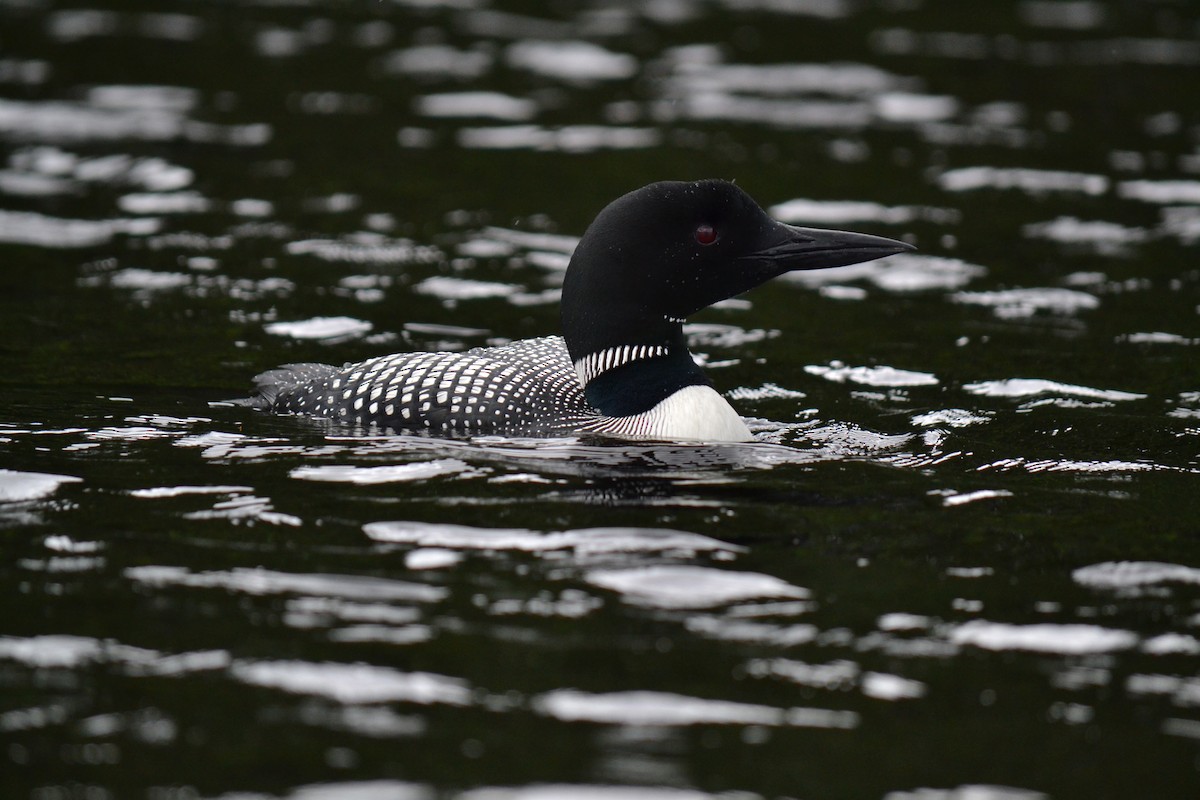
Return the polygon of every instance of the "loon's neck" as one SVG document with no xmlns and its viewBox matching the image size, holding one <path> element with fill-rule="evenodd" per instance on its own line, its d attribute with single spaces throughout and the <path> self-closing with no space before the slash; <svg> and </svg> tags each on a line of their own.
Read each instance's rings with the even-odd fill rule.
<svg viewBox="0 0 1200 800">
<path fill-rule="evenodd" d="M 627 344 L 613 346 L 587 355 L 574 362 L 589 403 L 611 422 L 603 429 L 609 433 L 645 438 L 675 440 L 684 439 L 727 442 L 752 440 L 750 432 L 738 414 L 718 392 L 692 358 L 680 330 L 668 344 Z"/>
<path fill-rule="evenodd" d="M 565 286 L 562 314 L 564 340 L 588 402 L 604 416 L 627 416 L 647 411 L 679 389 L 689 385 L 708 384 L 707 378 L 692 359 L 682 329 L 682 321 L 650 312 L 633 297 L 607 298 L 595 297 L 601 292 L 591 292 L 590 302 L 579 302 L 581 292 L 570 292 Z"/>
<path fill-rule="evenodd" d="M 711 382 L 694 362 L 685 345 L 675 349 L 654 345 L 623 345 L 584 358 L 576 362 L 576 371 L 584 377 L 583 388 L 589 403 L 605 416 L 622 417 L 644 413 L 685 387 L 698 385 L 711 387 Z M 614 364 L 589 375 L 592 364 L 605 364 L 611 360 Z"/>
</svg>

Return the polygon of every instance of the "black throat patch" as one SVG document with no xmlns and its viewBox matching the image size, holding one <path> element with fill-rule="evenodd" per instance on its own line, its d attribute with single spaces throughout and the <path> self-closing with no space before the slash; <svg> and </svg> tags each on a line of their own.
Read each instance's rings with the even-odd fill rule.
<svg viewBox="0 0 1200 800">
<path fill-rule="evenodd" d="M 629 416 L 646 412 L 682 388 L 694 385 L 712 385 L 707 377 L 692 360 L 686 349 L 681 352 L 672 352 L 662 356 L 633 361 L 602 372 L 586 384 L 585 393 L 588 402 L 603 415 L 616 417 Z"/>
</svg>

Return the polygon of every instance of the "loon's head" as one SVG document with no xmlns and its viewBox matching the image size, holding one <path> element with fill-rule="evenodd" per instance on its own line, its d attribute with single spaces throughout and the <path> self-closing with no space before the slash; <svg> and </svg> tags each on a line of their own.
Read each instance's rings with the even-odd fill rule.
<svg viewBox="0 0 1200 800">
<path fill-rule="evenodd" d="M 658 182 L 629 193 L 608 204 L 590 225 L 575 250 L 564 281 L 561 313 L 565 338 L 573 361 L 614 346 L 661 345 L 678 349 L 681 322 L 690 315 L 721 300 L 733 297 L 785 272 L 842 266 L 862 262 L 914 249 L 910 245 L 877 236 L 848 232 L 794 227 L 772 219 L 744 190 L 726 181 L 706 180 L 691 182 Z"/>
</svg>

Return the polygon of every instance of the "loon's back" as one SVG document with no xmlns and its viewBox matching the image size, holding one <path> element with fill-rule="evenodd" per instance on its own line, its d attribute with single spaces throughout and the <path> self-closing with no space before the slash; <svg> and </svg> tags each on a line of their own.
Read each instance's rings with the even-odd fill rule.
<svg viewBox="0 0 1200 800">
<path fill-rule="evenodd" d="M 252 403 L 258 409 L 278 413 L 306 414 L 396 430 L 427 430 L 438 433 L 474 435 L 545 436 L 579 431 L 603 419 L 587 402 L 561 336 L 522 340 L 504 346 L 476 348 L 462 353 L 417 352 L 388 355 L 338 368 L 322 364 L 291 364 L 255 376 L 257 394 Z"/>
</svg>

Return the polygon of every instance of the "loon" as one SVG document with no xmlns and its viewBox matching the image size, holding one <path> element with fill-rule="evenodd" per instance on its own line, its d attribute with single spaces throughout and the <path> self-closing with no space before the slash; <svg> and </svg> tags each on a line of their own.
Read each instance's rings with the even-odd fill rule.
<svg viewBox="0 0 1200 800">
<path fill-rule="evenodd" d="M 605 207 L 583 234 L 569 262 L 562 289 L 561 316 L 562 334 L 459 352 L 418 352 L 387 355 L 340 367 L 310 363 L 285 365 L 255 376 L 256 393 L 245 404 L 264 411 L 315 416 L 398 431 L 417 430 L 452 436 L 491 435 L 541 437 L 594 433 L 625 438 L 735 442 L 753 439 L 744 421 L 714 387 L 689 353 L 682 327 L 685 318 L 717 302 L 738 295 L 788 271 L 827 268 L 863 262 L 914 249 L 906 243 L 859 233 L 795 227 L 772 219 L 747 193 L 733 183 L 713 179 L 690 182 L 657 182 L 628 193 Z"/>
</svg>

